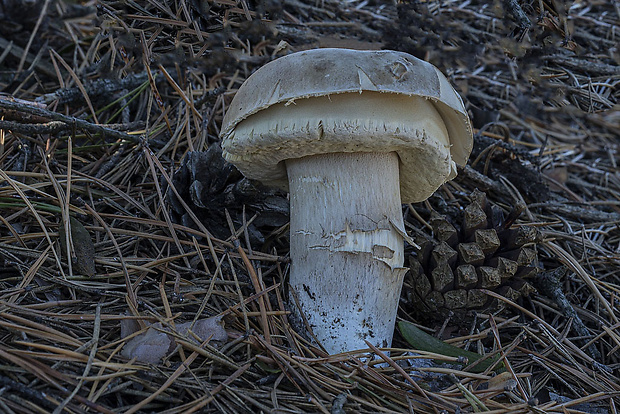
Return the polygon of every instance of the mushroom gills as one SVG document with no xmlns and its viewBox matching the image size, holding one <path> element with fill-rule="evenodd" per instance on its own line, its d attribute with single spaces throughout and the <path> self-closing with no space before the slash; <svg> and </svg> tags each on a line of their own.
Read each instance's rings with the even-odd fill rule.
<svg viewBox="0 0 620 414">
<path fill-rule="evenodd" d="M 415 202 L 424 200 L 442 184 L 455 175 L 456 168 L 450 154 L 450 143 L 446 126 L 432 101 L 423 97 L 364 91 L 360 93 L 345 93 L 326 96 L 298 99 L 289 104 L 278 104 L 262 110 L 239 123 L 223 144 L 226 148 L 225 158 L 237 166 L 242 173 L 266 184 L 288 189 L 287 171 L 283 160 L 327 153 L 382 152 L 396 152 L 400 159 L 401 176 L 410 177 L 401 182 L 401 194 L 404 202 Z"/>
</svg>

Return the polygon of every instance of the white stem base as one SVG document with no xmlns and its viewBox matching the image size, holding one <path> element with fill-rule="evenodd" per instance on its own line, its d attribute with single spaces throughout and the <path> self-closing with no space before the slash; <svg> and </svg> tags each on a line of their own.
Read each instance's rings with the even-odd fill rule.
<svg viewBox="0 0 620 414">
<path fill-rule="evenodd" d="M 400 293 L 405 272 L 403 239 L 395 227 L 404 230 L 399 189 L 399 160 L 396 153 L 335 153 L 286 161 L 289 180 L 291 212 L 291 262 L 290 285 L 297 295 L 301 309 L 317 338 L 330 354 L 367 348 L 366 340 L 379 347 L 388 347 L 391 343 Z"/>
</svg>

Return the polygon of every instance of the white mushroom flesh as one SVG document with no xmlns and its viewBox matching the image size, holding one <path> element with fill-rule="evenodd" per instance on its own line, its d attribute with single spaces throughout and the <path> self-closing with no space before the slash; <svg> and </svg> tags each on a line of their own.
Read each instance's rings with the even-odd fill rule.
<svg viewBox="0 0 620 414">
<path fill-rule="evenodd" d="M 392 153 L 340 153 L 312 156 L 286 161 L 289 177 L 291 212 L 291 258 L 290 287 L 295 293 L 300 307 L 314 334 L 330 354 L 367 348 L 366 340 L 379 347 L 390 347 L 403 278 L 404 245 L 402 237 L 403 222 L 399 192 L 398 155 Z"/>
</svg>

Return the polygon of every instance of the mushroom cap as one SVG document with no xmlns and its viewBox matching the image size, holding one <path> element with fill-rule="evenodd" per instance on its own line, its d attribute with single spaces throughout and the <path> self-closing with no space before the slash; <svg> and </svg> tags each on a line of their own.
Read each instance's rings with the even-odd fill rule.
<svg viewBox="0 0 620 414">
<path fill-rule="evenodd" d="M 403 52 L 389 51 L 363 51 L 343 49 L 315 49 L 291 54 L 266 64 L 249 77 L 238 90 L 225 115 L 220 133 L 224 157 L 248 177 L 287 189 L 288 184 L 285 163 L 286 159 L 335 152 L 397 152 L 400 160 L 401 197 L 404 203 L 424 200 L 442 184 L 456 175 L 455 163 L 465 165 L 473 144 L 471 125 L 462 101 L 443 74 L 431 64 Z"/>
</svg>

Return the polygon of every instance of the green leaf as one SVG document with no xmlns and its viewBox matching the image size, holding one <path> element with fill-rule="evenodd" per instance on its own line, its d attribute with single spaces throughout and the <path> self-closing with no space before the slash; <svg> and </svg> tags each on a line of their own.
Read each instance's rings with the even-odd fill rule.
<svg viewBox="0 0 620 414">
<path fill-rule="evenodd" d="M 261 369 L 266 372 L 272 374 L 277 374 L 281 372 L 281 369 L 272 367 L 265 363 L 261 361 L 256 361 L 256 365 Z"/>
<path fill-rule="evenodd" d="M 424 332 L 411 323 L 406 321 L 400 321 L 398 324 L 400 332 L 405 339 L 414 349 L 443 355 L 453 357 L 466 357 L 470 365 L 484 357 L 482 355 L 453 346 L 442 341 Z M 495 355 L 494 357 L 488 358 L 471 367 L 470 372 L 479 373 L 483 372 L 492 365 L 499 359 L 499 355 Z M 497 372 L 504 370 L 504 364 L 499 362 L 493 370 Z M 446 361 L 436 361 L 440 363 Z"/>
<path fill-rule="evenodd" d="M 95 265 L 95 248 L 93 242 L 89 233 L 83 225 L 75 218 L 71 216 L 70 218 L 71 236 L 73 243 L 74 262 L 76 270 L 82 274 L 90 277 L 94 276 L 96 272 Z M 66 241 L 66 223 L 62 223 L 59 227 L 59 239 L 64 256 L 68 256 L 68 260 L 72 260 Z"/>
</svg>

